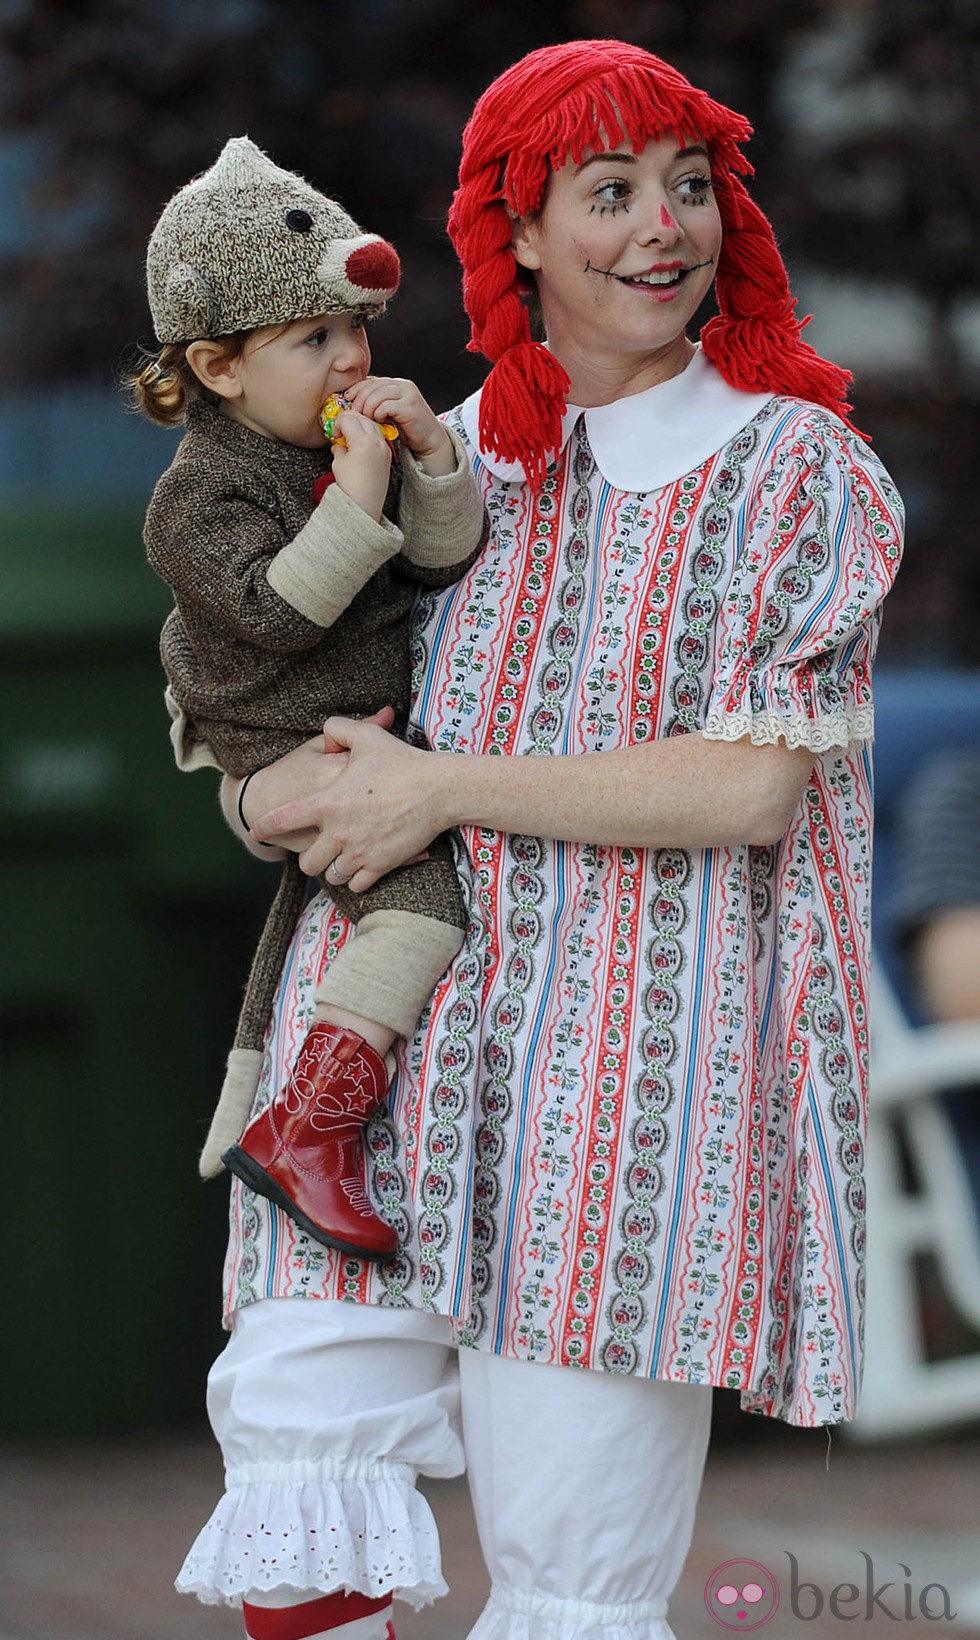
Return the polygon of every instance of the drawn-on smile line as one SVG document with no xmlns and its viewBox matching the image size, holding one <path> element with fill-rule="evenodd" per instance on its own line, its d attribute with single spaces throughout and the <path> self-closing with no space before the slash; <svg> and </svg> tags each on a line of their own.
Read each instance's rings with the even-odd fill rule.
<svg viewBox="0 0 980 1640">
<path fill-rule="evenodd" d="M 650 288 L 668 288 L 672 283 L 677 283 L 686 275 L 712 265 L 713 258 L 708 258 L 700 263 L 678 267 L 665 277 L 661 275 L 655 278 L 641 274 L 625 276 L 616 274 L 614 270 L 600 268 L 587 260 L 584 272 L 594 272 L 606 278 L 614 279 L 618 282 L 633 285 L 642 284 Z"/>
</svg>

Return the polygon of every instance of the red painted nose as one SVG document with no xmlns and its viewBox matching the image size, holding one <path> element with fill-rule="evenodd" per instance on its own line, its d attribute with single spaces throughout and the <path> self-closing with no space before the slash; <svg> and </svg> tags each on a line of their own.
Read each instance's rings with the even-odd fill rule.
<svg viewBox="0 0 980 1640">
<path fill-rule="evenodd" d="M 397 287 L 400 277 L 400 264 L 398 256 L 392 245 L 381 239 L 361 246 L 352 251 L 346 262 L 346 274 L 352 284 L 366 290 L 392 290 Z"/>
</svg>

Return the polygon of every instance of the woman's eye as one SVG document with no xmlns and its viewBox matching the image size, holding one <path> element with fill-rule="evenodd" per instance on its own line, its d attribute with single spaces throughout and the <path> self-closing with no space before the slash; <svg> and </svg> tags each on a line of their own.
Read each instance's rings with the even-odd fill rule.
<svg viewBox="0 0 980 1640">
<path fill-rule="evenodd" d="M 631 192 L 629 183 L 624 178 L 614 178 L 600 183 L 593 189 L 591 211 L 603 214 L 620 209 L 629 209 L 629 204 Z"/>
<path fill-rule="evenodd" d="M 706 203 L 712 192 L 712 182 L 709 175 L 702 173 L 697 173 L 683 178 L 676 186 L 677 191 L 681 196 L 685 203 L 696 204 Z"/>
</svg>

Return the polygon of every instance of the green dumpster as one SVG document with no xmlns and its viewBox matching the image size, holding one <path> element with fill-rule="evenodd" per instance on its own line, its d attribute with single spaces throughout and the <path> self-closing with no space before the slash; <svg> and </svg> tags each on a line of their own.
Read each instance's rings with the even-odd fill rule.
<svg viewBox="0 0 980 1640">
<path fill-rule="evenodd" d="M 0 1431 L 16 1433 L 89 1431 L 171 1422 L 199 1410 L 206 1364 L 221 1341 L 216 1319 L 227 1197 L 223 1184 L 199 1182 L 195 1161 L 220 1080 L 249 956 L 277 875 L 246 855 L 223 829 L 214 774 L 178 775 L 170 752 L 156 645 L 169 596 L 144 563 L 137 509 L 33 507 L 5 514 L 0 552 L 4 589 L 0 617 L 4 730 L 0 763 L 0 902 L 4 911 L 0 991 L 3 1151 Z"/>
</svg>

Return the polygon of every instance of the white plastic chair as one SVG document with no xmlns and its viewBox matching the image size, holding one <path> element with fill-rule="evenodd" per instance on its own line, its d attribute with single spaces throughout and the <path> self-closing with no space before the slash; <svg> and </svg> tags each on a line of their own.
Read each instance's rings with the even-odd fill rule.
<svg viewBox="0 0 980 1640">
<path fill-rule="evenodd" d="M 871 993 L 872 1046 L 867 1157 L 868 1213 L 866 1359 L 864 1386 L 856 1420 L 844 1428 L 857 1441 L 902 1436 L 980 1418 L 980 1351 L 952 1359 L 928 1360 L 923 1337 L 914 1260 L 921 1253 L 932 1254 L 949 1297 L 972 1327 L 980 1331 L 980 1222 L 958 1141 L 937 1094 L 975 1083 L 980 1101 L 980 1022 L 910 1027 L 879 963 L 874 965 Z M 912 1160 L 918 1190 L 910 1191 L 903 1162 L 902 1139 Z"/>
</svg>

